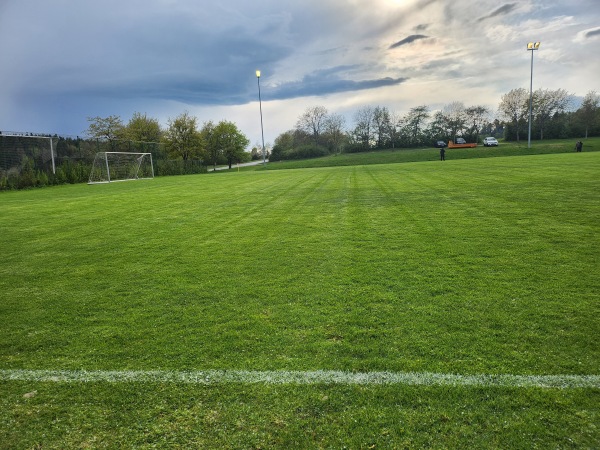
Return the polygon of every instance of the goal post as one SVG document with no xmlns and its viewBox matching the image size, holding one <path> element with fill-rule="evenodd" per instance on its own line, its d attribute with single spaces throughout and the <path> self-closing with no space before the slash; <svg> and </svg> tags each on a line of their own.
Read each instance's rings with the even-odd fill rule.
<svg viewBox="0 0 600 450">
<path fill-rule="evenodd" d="M 118 181 L 124 181 L 154 178 L 153 162 L 151 153 L 115 152 L 98 152 L 95 156 L 89 178 L 88 184 L 108 183 Z"/>
<path fill-rule="evenodd" d="M 36 167 L 41 168 L 51 161 L 51 166 L 52 174 L 56 174 L 56 167 L 55 158 L 57 154 L 55 146 L 55 140 L 58 141 L 58 136 L 49 136 L 10 132 L 0 132 L 0 152 L 2 158 L 4 169 L 11 168 L 7 166 L 7 160 L 9 161 L 18 158 L 20 163 L 22 156 L 28 156 L 36 161 Z M 7 142 L 3 142 L 5 137 Z"/>
</svg>

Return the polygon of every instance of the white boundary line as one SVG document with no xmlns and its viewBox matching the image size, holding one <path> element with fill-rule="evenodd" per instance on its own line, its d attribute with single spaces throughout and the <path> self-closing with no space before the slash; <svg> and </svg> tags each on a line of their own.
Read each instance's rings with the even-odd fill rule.
<svg viewBox="0 0 600 450">
<path fill-rule="evenodd" d="M 319 384 L 340 385 L 408 385 L 441 386 L 506 387 L 525 388 L 529 387 L 562 389 L 585 388 L 600 389 L 600 375 L 511 375 L 507 374 L 493 375 L 487 374 L 467 375 L 421 372 L 367 372 L 321 371 L 254 371 L 232 370 L 176 371 L 155 370 L 151 371 L 39 370 L 6 369 L 0 371 L 0 381 L 18 381 L 72 383 L 111 382 L 112 383 L 180 383 L 206 385 L 233 383 L 279 385 L 286 384 L 309 385 Z"/>
</svg>

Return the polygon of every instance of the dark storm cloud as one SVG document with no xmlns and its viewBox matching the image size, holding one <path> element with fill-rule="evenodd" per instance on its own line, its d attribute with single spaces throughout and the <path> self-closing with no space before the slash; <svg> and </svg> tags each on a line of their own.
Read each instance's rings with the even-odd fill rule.
<svg viewBox="0 0 600 450">
<path fill-rule="evenodd" d="M 221 11 L 220 6 L 212 5 L 197 7 L 181 2 L 166 10 L 152 3 L 138 11 L 127 2 L 117 15 L 108 5 L 86 4 L 82 2 L 73 5 L 70 12 L 78 19 L 65 23 L 63 16 L 49 8 L 44 12 L 55 16 L 49 17 L 34 17 L 25 21 L 22 11 L 15 7 L 12 22 L 5 21 L 14 28 L 3 30 L 7 35 L 19 32 L 14 24 L 21 20 L 28 26 L 10 46 L 2 46 L 12 53 L 7 56 L 15 62 L 11 71 L 0 69 L 1 78 L 13 77 L 13 95 L 34 91 L 45 92 L 52 91 L 67 94 L 106 95 L 112 98 L 135 98 L 146 94 L 153 98 L 199 102 L 209 99 L 211 103 L 230 104 L 243 96 L 258 67 L 268 67 L 289 56 L 295 49 L 280 29 L 283 18 L 275 14 L 255 17 L 242 14 L 239 9 Z M 25 73 L 26 82 L 17 78 L 19 68 L 30 61 L 36 61 L 44 70 L 30 70 Z M 52 33 L 46 34 L 45 22 L 53 22 Z"/>
<path fill-rule="evenodd" d="M 391 45 L 389 49 L 399 48 L 398 47 L 409 44 L 417 40 L 424 39 L 428 38 L 428 36 L 419 34 L 414 34 L 416 35 L 411 35 Z"/>
<path fill-rule="evenodd" d="M 87 55 L 70 59 L 56 58 L 47 70 L 32 72 L 30 82 L 23 91 L 23 95 L 30 94 L 41 95 L 46 92 L 56 92 L 59 97 L 66 98 L 79 96 L 88 100 L 97 99 L 111 99 L 116 102 L 135 99 L 148 99 L 176 101 L 194 105 L 225 105 L 242 104 L 252 100 L 256 81 L 254 74 L 257 68 L 270 67 L 291 54 L 291 48 L 273 39 L 267 40 L 241 28 L 221 32 L 213 31 L 209 34 L 180 23 L 176 33 L 174 26 L 168 25 L 169 32 L 162 35 L 147 32 L 156 24 L 148 24 L 147 29 L 132 30 L 127 39 L 121 38 L 119 31 L 112 31 L 104 40 L 90 42 Z"/>
<path fill-rule="evenodd" d="M 343 0 L 297 0 L 285 3 L 278 0 L 203 2 L 188 0 L 104 0 L 90 1 L 0 0 L 0 51 L 6 64 L 0 64 L 0 128 L 68 131 L 78 133 L 86 127 L 86 116 L 131 115 L 135 110 L 165 117 L 180 108 L 209 112 L 216 105 L 236 105 L 218 110 L 238 113 L 257 100 L 255 69 L 264 72 L 260 82 L 264 100 L 286 99 L 362 91 L 375 88 L 400 85 L 410 77 L 426 76 L 435 81 L 463 71 L 454 78 L 462 80 L 481 72 L 480 78 L 503 89 L 507 76 L 503 70 L 490 71 L 487 64 L 480 63 L 490 43 L 499 59 L 515 44 L 507 41 L 489 43 L 484 20 L 504 20 L 508 29 L 521 30 L 523 21 L 538 20 L 543 31 L 548 23 L 563 23 L 562 18 L 587 16 L 586 24 L 598 24 L 597 0 L 570 2 L 536 1 L 536 19 L 516 0 L 503 0 L 488 9 L 487 2 L 427 0 L 377 2 L 377 7 L 365 0 L 350 2 Z M 586 46 L 569 46 L 570 59 L 581 61 L 596 50 L 600 27 L 579 28 L 576 43 L 586 39 Z M 397 58 L 406 49 L 427 43 L 428 51 L 421 62 L 403 72 Z M 576 72 L 597 73 L 595 58 L 590 58 Z M 573 33 L 571 29 L 557 34 L 556 45 L 567 45 Z M 405 91 L 404 105 L 419 95 L 419 86 Z M 294 108 L 303 101 L 277 102 L 279 108 Z M 447 53 L 452 48 L 461 49 L 456 55 Z M 447 96 L 455 95 L 449 87 Z"/>
<path fill-rule="evenodd" d="M 596 28 L 598 29 L 591 30 L 585 33 L 585 37 L 587 38 L 591 38 L 600 35 L 600 28 Z"/>
<path fill-rule="evenodd" d="M 251 21 L 252 8 L 231 10 L 223 3 L 224 13 L 217 4 L 204 8 L 189 7 L 189 12 L 180 3 L 180 9 L 163 10 L 152 4 L 138 15 L 134 9 L 128 12 L 135 15 L 135 21 L 130 22 L 120 15 L 117 21 L 112 11 L 104 7 L 78 4 L 75 9 L 83 24 L 78 23 L 75 32 L 83 39 L 71 39 L 71 30 L 57 25 L 57 33 L 44 40 L 27 43 L 32 60 L 35 53 L 48 56 L 51 62 L 44 71 L 30 72 L 31 78 L 27 84 L 21 83 L 19 95 L 53 92 L 62 99 L 81 97 L 92 103 L 94 99 L 116 102 L 149 99 L 180 102 L 191 105 L 238 105 L 254 101 L 256 96 L 255 69 L 261 69 L 266 77 L 280 61 L 290 57 L 296 50 L 295 40 L 298 36 L 289 30 L 300 25 L 286 26 L 286 14 L 274 13 Z M 308 74 L 299 82 L 279 83 L 273 94 L 276 99 L 283 99 L 368 89 L 403 82 L 403 78 L 358 79 L 353 75 L 342 76 L 340 71 L 348 71 L 351 67 L 338 67 Z M 347 47 L 325 48 L 321 53 L 334 55 L 348 52 Z M 88 20 L 89 16 L 98 16 L 98 21 Z M 269 89 L 265 83 L 265 96 Z"/>
<path fill-rule="evenodd" d="M 502 6 L 498 8 L 488 15 L 480 17 L 478 20 L 479 22 L 499 16 L 504 15 L 506 15 L 513 11 L 517 6 L 517 4 L 515 3 L 511 3 L 509 4 L 505 4 Z"/>
<path fill-rule="evenodd" d="M 137 77 L 133 79 L 106 83 L 96 82 L 93 87 L 86 88 L 79 93 L 75 91 L 65 93 L 67 97 L 80 95 L 100 99 L 128 100 L 143 99 L 170 100 L 195 105 L 238 105 L 256 100 L 256 80 L 254 70 L 248 69 L 226 75 L 221 71 L 192 74 L 174 74 L 156 75 L 148 74 L 144 77 Z M 345 65 L 319 70 L 305 76 L 299 81 L 287 82 L 274 86 L 262 83 L 264 100 L 283 100 L 301 97 L 326 95 L 344 92 L 357 91 L 400 84 L 408 79 L 403 77 L 395 78 L 387 77 L 362 80 L 356 80 L 347 74 L 361 69 L 360 65 Z"/>
<path fill-rule="evenodd" d="M 316 96 L 370 89 L 401 84 L 407 80 L 407 78 L 394 78 L 388 77 L 376 79 L 356 80 L 345 78 L 339 75 L 342 71 L 343 72 L 356 66 L 342 66 L 318 71 L 305 76 L 301 81 L 285 83 L 281 85 L 265 91 L 265 98 L 278 100 L 310 96 Z"/>
</svg>

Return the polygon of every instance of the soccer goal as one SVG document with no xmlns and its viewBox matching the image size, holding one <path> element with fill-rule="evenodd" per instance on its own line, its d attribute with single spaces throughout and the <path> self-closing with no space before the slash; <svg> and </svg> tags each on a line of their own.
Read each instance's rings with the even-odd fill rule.
<svg viewBox="0 0 600 450">
<path fill-rule="evenodd" d="M 4 168 L 6 170 L 21 164 L 24 155 L 34 160 L 36 168 L 43 168 L 47 166 L 50 171 L 50 162 L 53 175 L 56 173 L 56 165 L 55 160 L 57 153 L 55 148 L 58 137 L 36 135 L 31 134 L 8 132 L 0 132 L 0 169 Z"/>
<path fill-rule="evenodd" d="M 98 152 L 95 156 L 89 179 L 88 184 L 107 183 L 118 181 L 123 181 L 154 178 L 153 163 L 151 153 L 110 152 Z"/>
</svg>

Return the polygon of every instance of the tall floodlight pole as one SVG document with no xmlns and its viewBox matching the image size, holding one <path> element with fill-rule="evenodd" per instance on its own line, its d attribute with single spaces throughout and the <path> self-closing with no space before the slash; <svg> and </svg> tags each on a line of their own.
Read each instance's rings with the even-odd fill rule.
<svg viewBox="0 0 600 450">
<path fill-rule="evenodd" d="M 258 86 L 259 102 L 260 113 L 261 127 L 262 144 L 263 162 L 263 166 L 266 166 L 266 158 L 264 140 L 263 120 L 262 113 L 262 105 L 261 101 L 260 84 L 260 78 L 261 74 L 260 70 L 256 70 L 256 74 Z"/>
<path fill-rule="evenodd" d="M 534 51 L 539 49 L 540 42 L 531 42 L 527 44 L 527 50 L 531 51 L 531 55 L 530 90 L 529 109 L 528 132 L 528 148 L 531 148 L 531 133 L 532 111 L 532 91 L 533 69 L 533 57 Z"/>
</svg>

